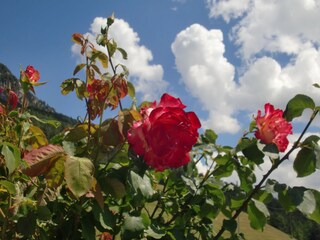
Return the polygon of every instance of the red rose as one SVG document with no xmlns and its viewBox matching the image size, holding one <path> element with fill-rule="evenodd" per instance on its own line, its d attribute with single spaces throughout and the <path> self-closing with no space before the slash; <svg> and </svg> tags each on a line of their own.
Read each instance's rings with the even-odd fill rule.
<svg viewBox="0 0 320 240">
<path fill-rule="evenodd" d="M 15 109 L 17 107 L 18 101 L 18 97 L 16 93 L 14 91 L 10 90 L 9 92 L 8 101 L 9 105 L 13 108 L 11 109 Z"/>
<path fill-rule="evenodd" d="M 40 78 L 40 74 L 36 69 L 35 70 L 33 66 L 27 66 L 26 70 L 25 71 L 26 76 L 28 77 L 29 81 L 34 83 L 38 81 Z"/>
<path fill-rule="evenodd" d="M 177 168 L 186 164 L 190 161 L 189 153 L 193 146 L 196 142 L 198 137 L 198 130 L 201 126 L 199 119 L 194 112 L 186 112 L 183 110 L 186 106 L 182 104 L 179 98 L 175 98 L 165 93 L 161 98 L 160 102 L 157 106 L 155 101 L 151 106 L 141 109 L 141 113 L 144 119 L 135 123 L 128 132 L 128 141 L 135 152 L 139 155 L 143 155 L 145 163 L 159 171 L 169 168 Z"/>
<path fill-rule="evenodd" d="M 261 117 L 261 111 L 259 110 L 257 115 L 256 120 L 257 129 L 255 133 L 256 138 L 261 140 L 264 144 L 269 144 L 273 143 L 276 144 L 280 152 L 284 152 L 289 144 L 287 137 L 288 134 L 292 134 L 292 124 L 286 121 L 283 117 L 283 111 L 279 109 L 275 110 L 273 105 L 268 103 L 264 105 L 265 111 L 265 115 Z"/>
</svg>

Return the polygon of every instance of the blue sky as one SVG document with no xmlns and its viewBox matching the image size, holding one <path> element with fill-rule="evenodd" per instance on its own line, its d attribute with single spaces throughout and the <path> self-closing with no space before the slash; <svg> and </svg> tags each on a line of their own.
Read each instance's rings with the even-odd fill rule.
<svg viewBox="0 0 320 240">
<path fill-rule="evenodd" d="M 114 12 L 117 20 L 114 25 L 112 33 L 119 46 L 127 50 L 129 54 L 128 61 L 122 63 L 129 65 L 130 80 L 134 82 L 138 92 L 138 101 L 145 99 L 152 101 L 158 99 L 164 91 L 181 98 L 188 107 L 187 110 L 196 112 L 204 127 L 212 128 L 219 133 L 219 143 L 234 145 L 241 133 L 246 130 L 253 115 L 268 101 L 278 108 L 285 108 L 286 102 L 298 93 L 304 93 L 318 99 L 319 91 L 311 86 L 314 82 L 320 82 L 320 30 L 315 23 L 320 22 L 320 0 L 231 0 L 227 1 L 209 0 L 97 0 L 93 1 L 71 0 L 63 2 L 34 0 L 30 1 L 14 0 L 6 0 L 1 2 L 0 15 L 1 30 L 0 39 L 0 62 L 4 63 L 18 77 L 20 68 L 31 64 L 40 71 L 42 81 L 47 81 L 47 84 L 36 89 L 37 96 L 60 112 L 73 117 L 84 116 L 84 103 L 77 100 L 74 94 L 65 97 L 60 94 L 60 85 L 62 81 L 72 76 L 73 68 L 82 60 L 71 40 L 71 35 L 76 32 L 93 36 L 110 15 Z M 295 172 L 289 172 L 285 166 L 277 176 L 280 180 L 295 179 Z M 316 183 L 311 178 L 296 184 L 305 184 Z M 316 127 L 311 131 L 320 132 Z M 294 141 L 296 136 L 292 136 L 290 140 Z"/>
</svg>

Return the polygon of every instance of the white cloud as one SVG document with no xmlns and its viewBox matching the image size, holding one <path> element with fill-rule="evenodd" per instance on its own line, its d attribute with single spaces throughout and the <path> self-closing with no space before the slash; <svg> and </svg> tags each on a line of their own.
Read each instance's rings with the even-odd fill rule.
<svg viewBox="0 0 320 240">
<path fill-rule="evenodd" d="M 248 59 L 254 55 L 262 51 L 277 52 L 281 52 L 289 54 L 295 54 L 304 49 L 320 43 L 320 29 L 314 25 L 320 21 L 320 0 L 283 0 L 279 1 L 273 0 L 250 0 L 245 1 L 233 0 L 224 1 L 208 0 L 210 9 L 209 17 L 215 17 L 222 16 L 227 22 L 231 18 L 242 16 L 242 19 L 234 25 L 233 30 L 232 37 L 235 42 L 241 46 L 240 52 L 244 58 Z M 239 4 L 243 1 L 243 5 Z"/>
<path fill-rule="evenodd" d="M 235 80 L 235 68 L 225 56 L 225 47 L 222 31 L 218 29 L 208 29 L 198 24 L 194 24 L 178 33 L 172 45 L 172 50 L 175 57 L 177 70 L 188 91 L 198 100 L 204 110 L 208 111 L 208 118 L 201 121 L 204 128 L 212 128 L 219 133 L 225 132 L 234 133 L 241 129 L 240 123 L 236 118 L 240 112 L 256 114 L 258 109 L 262 110 L 265 103 L 269 102 L 277 108 L 285 108 L 287 102 L 297 94 L 305 94 L 312 97 L 316 101 L 319 97 L 319 90 L 311 85 L 317 82 L 320 83 L 320 30 L 315 23 L 320 22 L 320 0 L 242 0 L 207 0 L 207 4 L 210 9 L 209 17 L 223 17 L 226 22 L 238 17 L 239 21 L 230 22 L 234 24 L 230 33 L 231 39 L 238 47 L 238 55 L 241 59 L 243 65 L 238 67 L 246 67 L 239 77 Z M 302 186 L 320 189 L 320 184 L 318 180 L 320 176 L 319 170 L 310 176 L 298 179 L 292 165 L 297 151 L 270 176 L 280 182 L 295 186 Z M 262 177 L 271 166 L 271 162 L 267 159 L 262 166 L 262 170 L 256 169 L 256 175 Z M 228 180 L 233 181 L 240 181 L 234 173 Z M 297 134 L 289 137 L 291 144 L 298 138 Z M 272 58 L 280 53 L 284 54 L 285 58 Z M 309 118 L 310 111 L 304 113 L 303 120 Z M 204 164 L 198 166 L 200 170 L 205 171 Z"/>
<path fill-rule="evenodd" d="M 224 132 L 235 133 L 240 129 L 240 125 L 235 116 L 239 111 L 257 112 L 257 109 L 262 109 L 265 103 L 269 102 L 279 108 L 285 108 L 285 104 L 294 96 L 299 93 L 308 95 L 316 99 L 320 91 L 312 86 L 312 84 L 319 81 L 320 71 L 320 52 L 314 48 L 305 49 L 293 58 L 290 63 L 283 67 L 275 60 L 269 57 L 262 57 L 255 60 L 252 63 L 239 79 L 236 85 L 234 75 L 234 68 L 224 56 L 224 48 L 222 32 L 219 30 L 208 30 L 199 24 L 195 24 L 178 33 L 172 46 L 172 50 L 175 56 L 177 69 L 182 76 L 182 80 L 191 94 L 199 100 L 204 110 L 208 111 L 209 119 L 202 119 L 203 128 L 212 128 L 218 132 Z"/>
<path fill-rule="evenodd" d="M 250 5 L 251 0 L 238 0 L 234 1 L 226 0 L 207 0 L 207 5 L 210 11 L 209 16 L 212 17 L 217 17 L 221 15 L 224 19 L 224 20 L 228 22 L 233 18 L 238 18 L 242 16 L 248 9 Z"/>
<path fill-rule="evenodd" d="M 245 67 L 238 79 L 235 79 L 235 68 L 224 55 L 225 49 L 222 31 L 217 29 L 208 29 L 198 24 L 194 24 L 178 33 L 172 45 L 172 50 L 176 59 L 176 66 L 188 91 L 198 99 L 203 109 L 208 112 L 208 119 L 202 119 L 203 128 L 212 128 L 219 133 L 224 132 L 234 133 L 241 129 L 240 123 L 236 118 L 237 114 L 243 111 L 256 114 L 258 109 L 263 109 L 264 104 L 269 102 L 277 108 L 285 108 L 287 102 L 297 94 L 305 94 L 310 96 L 314 99 L 318 99 L 319 89 L 312 87 L 314 83 L 319 82 L 320 70 L 320 29 L 313 24 L 320 21 L 320 0 L 284 0 L 280 1 L 270 0 L 249 0 L 245 1 L 233 0 L 223 1 L 207 0 L 207 4 L 210 9 L 210 17 L 222 16 L 228 22 L 232 17 L 241 19 L 234 23 L 231 33 L 233 43 L 238 44 L 238 48 L 243 65 L 238 67 Z M 286 54 L 287 63 L 271 57 L 277 53 Z"/>
<path fill-rule="evenodd" d="M 163 69 L 161 65 L 151 63 L 153 59 L 152 53 L 149 49 L 142 45 L 140 45 L 140 40 L 138 34 L 130 26 L 127 22 L 121 19 L 115 19 L 114 23 L 111 27 L 109 32 L 111 37 L 116 41 L 118 46 L 126 50 L 128 54 L 128 61 L 121 60 L 120 56 L 116 56 L 114 61 L 122 63 L 128 67 L 130 74 L 130 80 L 133 81 L 137 92 L 141 93 L 144 99 L 152 100 L 158 97 L 164 92 L 168 85 L 168 84 L 163 78 Z M 90 32 L 85 34 L 94 44 L 95 42 L 94 36 L 100 33 L 100 28 L 106 26 L 107 18 L 96 17 L 90 27 Z M 80 57 L 77 44 L 72 46 L 72 51 L 76 56 Z M 95 47 L 101 51 L 105 51 L 105 49 L 95 44 Z"/>
<path fill-rule="evenodd" d="M 176 65 L 177 69 L 182 76 L 182 80 L 192 95 L 199 99 L 203 108 L 209 112 L 209 119 L 203 121 L 203 126 L 209 128 L 218 129 L 222 131 L 235 132 L 239 130 L 239 125 L 236 119 L 231 117 L 234 110 L 232 106 L 229 102 L 230 96 L 237 86 L 234 81 L 234 68 L 223 55 L 225 51 L 223 41 L 223 36 L 221 30 L 208 30 L 204 27 L 198 24 L 194 24 L 177 34 L 176 38 L 172 45 L 172 50 L 175 56 Z"/>
</svg>

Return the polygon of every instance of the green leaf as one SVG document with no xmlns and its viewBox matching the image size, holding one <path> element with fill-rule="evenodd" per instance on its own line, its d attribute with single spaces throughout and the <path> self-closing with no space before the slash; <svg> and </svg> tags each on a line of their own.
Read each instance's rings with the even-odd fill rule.
<svg viewBox="0 0 320 240">
<path fill-rule="evenodd" d="M 256 181 L 256 178 L 254 173 L 250 168 L 242 166 L 238 169 L 237 170 L 239 177 L 240 181 L 240 185 L 241 189 L 242 189 L 247 192 L 251 191 L 253 187 L 253 185 Z"/>
<path fill-rule="evenodd" d="M 303 200 L 301 204 L 296 207 L 300 210 L 300 211 L 306 215 L 310 215 L 311 214 L 315 211 L 316 207 L 316 201 L 313 192 L 310 190 L 306 190 L 303 195 Z"/>
<path fill-rule="evenodd" d="M 109 41 L 107 44 L 107 47 L 110 59 L 112 56 L 113 56 L 117 48 L 117 44 L 116 42 L 112 40 L 113 41 Z"/>
<path fill-rule="evenodd" d="M 320 192 L 315 190 L 309 190 L 313 193 L 315 201 L 316 201 L 316 205 L 315 209 L 311 214 L 307 215 L 308 217 L 309 218 L 315 221 L 319 224 L 320 222 Z"/>
<path fill-rule="evenodd" d="M 94 168 L 93 164 L 90 159 L 71 156 L 68 156 L 65 162 L 65 179 L 69 188 L 73 194 L 77 197 L 80 197 L 88 192 L 91 188 L 93 184 L 93 179 Z"/>
<path fill-rule="evenodd" d="M 284 117 L 287 121 L 291 121 L 295 118 L 301 116 L 303 112 L 306 108 L 309 108 L 313 110 L 315 108 L 315 104 L 312 98 L 309 97 L 305 95 L 299 94 L 297 95 L 289 101 L 284 112 Z"/>
<path fill-rule="evenodd" d="M 15 231 L 25 236 L 29 236 L 33 234 L 36 228 L 36 214 L 31 210 L 29 211 L 28 211 L 26 215 L 18 219 Z"/>
<path fill-rule="evenodd" d="M 143 219 L 139 216 L 134 216 L 126 215 L 125 218 L 123 226 L 123 229 L 126 230 L 133 232 L 136 232 L 144 230 L 145 228 L 143 221 Z"/>
<path fill-rule="evenodd" d="M 263 157 L 264 159 L 264 154 L 260 151 L 257 144 L 250 144 L 241 151 L 248 160 L 253 162 L 258 165 L 262 164 L 264 162 Z M 244 139 L 243 141 L 245 141 Z M 254 140 L 253 142 L 255 142 Z"/>
<path fill-rule="evenodd" d="M 144 231 L 147 235 L 148 236 L 153 238 L 154 239 L 162 239 L 166 234 L 166 232 L 165 231 L 155 227 L 154 225 L 150 225 L 148 229 Z"/>
<path fill-rule="evenodd" d="M 61 185 L 62 181 L 63 181 L 64 165 L 65 157 L 63 156 L 54 161 L 54 163 L 48 172 L 45 177 L 47 181 L 48 187 L 55 188 L 56 188 Z"/>
<path fill-rule="evenodd" d="M 62 95 L 65 95 L 74 90 L 75 86 L 75 81 L 79 78 L 69 78 L 62 82 L 62 84 L 60 86 Z"/>
<path fill-rule="evenodd" d="M 237 228 L 237 224 L 236 220 L 232 219 L 226 220 L 228 219 L 224 219 L 223 222 L 223 227 L 230 232 L 233 233 L 235 232 Z"/>
<path fill-rule="evenodd" d="M 152 197 L 155 192 L 154 191 L 152 188 L 149 177 L 146 175 L 142 178 L 137 174 L 133 171 L 131 171 L 130 174 L 132 185 L 136 192 L 138 192 L 140 191 L 142 195 L 148 199 L 148 198 Z"/>
<path fill-rule="evenodd" d="M 76 96 L 81 100 L 83 100 L 83 98 L 88 96 L 87 88 L 85 83 L 79 79 L 78 78 L 75 82 Z"/>
<path fill-rule="evenodd" d="M 310 136 L 309 136 L 303 141 L 302 146 L 308 145 L 306 146 L 312 146 L 320 140 L 320 137 L 316 135 L 312 135 Z"/>
<path fill-rule="evenodd" d="M 71 129 L 66 133 L 65 140 L 68 141 L 73 142 L 77 142 L 84 138 L 88 136 L 89 129 L 89 125 L 86 123 L 82 123 L 75 126 L 75 127 Z M 90 132 L 90 134 L 94 134 L 95 133 L 95 129 L 94 126 L 91 125 Z"/>
<path fill-rule="evenodd" d="M 289 187 L 285 187 L 287 188 L 280 190 L 282 191 L 278 191 L 279 201 L 283 207 L 287 212 L 291 212 L 295 210 L 303 201 L 304 197 L 305 188 L 301 187 L 295 187 L 291 188 Z"/>
<path fill-rule="evenodd" d="M 215 144 L 216 142 L 216 140 L 218 136 L 214 131 L 210 129 L 206 129 L 204 135 L 206 139 L 207 139 L 209 143 Z"/>
<path fill-rule="evenodd" d="M 106 206 L 102 211 L 100 207 L 96 202 L 93 206 L 93 211 L 95 220 L 100 223 L 103 230 L 113 230 L 116 226 L 117 218 Z"/>
<path fill-rule="evenodd" d="M 243 204 L 244 200 L 245 199 L 235 199 L 231 198 L 231 203 L 230 208 L 233 209 L 238 209 Z"/>
<path fill-rule="evenodd" d="M 213 200 L 209 199 L 206 199 L 204 203 L 200 206 L 200 210 L 199 215 L 201 218 L 207 217 L 208 218 L 214 219 L 218 214 L 218 208 Z"/>
<path fill-rule="evenodd" d="M 267 208 L 263 203 L 258 201 L 254 199 L 251 199 L 253 200 L 249 202 L 247 210 L 250 223 L 251 227 L 257 230 L 263 230 L 264 227 L 267 222 L 267 217 L 269 217 L 269 212 Z"/>
<path fill-rule="evenodd" d="M 258 145 L 258 149 L 260 144 L 261 144 L 262 150 L 266 156 L 271 157 L 269 158 L 275 159 L 279 158 L 279 152 L 278 148 L 276 144 L 266 144 L 266 145 L 259 143 Z"/>
<path fill-rule="evenodd" d="M 107 188 L 106 192 L 110 193 L 113 196 L 118 199 L 120 199 L 125 196 L 126 192 L 125 186 L 118 178 L 114 177 L 110 177 L 108 176 L 105 180 L 105 184 Z"/>
<path fill-rule="evenodd" d="M 128 94 L 133 100 L 135 97 L 135 90 L 134 86 L 131 82 L 127 81 L 128 90 Z"/>
<path fill-rule="evenodd" d="M 0 186 L 2 186 L 7 189 L 7 190 L 10 194 L 15 195 L 16 193 L 16 189 L 14 184 L 13 183 L 6 180 L 0 180 Z"/>
<path fill-rule="evenodd" d="M 47 120 L 41 119 L 34 115 L 32 115 L 28 113 L 26 113 L 26 115 L 28 118 L 32 118 L 41 123 L 47 124 L 51 125 L 56 128 L 60 127 L 61 124 L 62 123 L 57 120 Z"/>
<path fill-rule="evenodd" d="M 317 88 L 320 88 L 320 85 L 318 83 L 314 83 L 313 86 Z"/>
<path fill-rule="evenodd" d="M 82 63 L 80 64 L 78 64 L 75 68 L 73 74 L 74 75 L 76 75 L 82 68 L 86 66 L 86 64 Z"/>
<path fill-rule="evenodd" d="M 94 223 L 93 219 L 90 218 L 90 216 L 83 216 L 81 219 L 82 232 L 82 236 L 85 240 L 89 240 L 96 239 L 96 235 Z"/>
<path fill-rule="evenodd" d="M 309 175 L 315 172 L 316 166 L 316 155 L 313 149 L 312 149 L 305 147 L 304 146 L 298 153 L 295 160 L 293 165 L 294 169 L 297 173 L 297 177 L 304 177 Z"/>
<path fill-rule="evenodd" d="M 249 131 L 252 132 L 255 130 L 256 125 L 256 121 L 254 119 L 252 122 L 251 120 L 249 127 Z"/>
<path fill-rule="evenodd" d="M 320 146 L 318 144 L 314 143 L 313 142 L 313 146 L 316 159 L 316 168 L 319 169 L 320 169 Z"/>
<path fill-rule="evenodd" d="M 21 161 L 20 153 L 18 149 L 13 145 L 9 143 L 4 143 L 2 146 L 1 154 L 4 156 L 6 167 L 8 168 L 9 174 L 12 174 L 17 168 L 20 165 Z"/>
<path fill-rule="evenodd" d="M 117 48 L 117 49 L 121 54 L 123 59 L 127 60 L 127 52 L 122 48 Z"/>
<path fill-rule="evenodd" d="M 99 55 L 98 53 L 98 58 L 104 68 L 108 68 L 108 63 L 109 59 L 108 59 L 107 55 L 102 52 L 101 51 Z"/>
<path fill-rule="evenodd" d="M 91 66 L 100 76 L 101 74 L 101 72 L 97 65 L 91 64 Z"/>
</svg>

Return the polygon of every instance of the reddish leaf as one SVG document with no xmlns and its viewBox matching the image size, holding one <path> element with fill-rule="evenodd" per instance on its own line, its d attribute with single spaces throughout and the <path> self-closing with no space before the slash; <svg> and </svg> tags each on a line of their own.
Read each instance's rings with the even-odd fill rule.
<svg viewBox="0 0 320 240">
<path fill-rule="evenodd" d="M 128 93 L 128 88 L 127 81 L 120 75 L 115 75 L 111 80 L 114 88 L 116 92 L 117 97 L 119 97 L 121 99 L 125 97 Z"/>
<path fill-rule="evenodd" d="M 22 170 L 25 174 L 32 177 L 47 174 L 58 160 L 62 157 L 66 156 L 64 149 L 60 146 L 49 144 L 49 145 L 42 147 L 38 149 L 35 149 L 25 155 L 23 158 L 27 163 L 29 167 Z"/>
<path fill-rule="evenodd" d="M 104 209 L 104 199 L 103 194 L 101 190 L 101 188 L 99 184 L 96 180 L 95 178 L 94 180 L 93 193 L 95 198 L 97 202 L 101 208 L 102 209 Z"/>
<path fill-rule="evenodd" d="M 73 40 L 76 44 L 83 45 L 83 42 L 84 38 L 82 34 L 78 33 L 74 33 L 72 36 L 72 42 Z"/>
<path fill-rule="evenodd" d="M 122 134 L 119 129 L 118 121 L 114 119 L 110 119 L 108 123 L 106 125 L 102 126 L 102 133 L 101 131 L 102 139 L 102 143 L 106 146 L 116 146 L 124 142 L 124 137 Z"/>
</svg>

